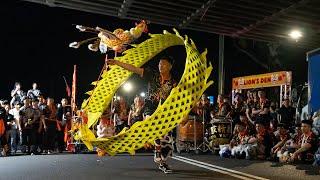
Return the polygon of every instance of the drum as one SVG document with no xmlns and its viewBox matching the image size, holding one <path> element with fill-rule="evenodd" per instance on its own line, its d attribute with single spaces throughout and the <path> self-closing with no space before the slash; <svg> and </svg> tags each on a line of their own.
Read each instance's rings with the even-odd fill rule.
<svg viewBox="0 0 320 180">
<path fill-rule="evenodd" d="M 214 118 L 211 122 L 212 125 L 210 129 L 210 147 L 215 148 L 219 148 L 219 146 L 225 144 L 229 144 L 232 134 L 232 124 L 230 119 L 222 118 L 216 119 L 218 118 Z"/>
<path fill-rule="evenodd" d="M 181 141 L 192 141 L 190 142 L 198 141 L 202 141 L 203 139 L 203 126 L 202 122 L 193 119 L 189 119 L 179 124 L 178 129 L 178 140 Z"/>
</svg>

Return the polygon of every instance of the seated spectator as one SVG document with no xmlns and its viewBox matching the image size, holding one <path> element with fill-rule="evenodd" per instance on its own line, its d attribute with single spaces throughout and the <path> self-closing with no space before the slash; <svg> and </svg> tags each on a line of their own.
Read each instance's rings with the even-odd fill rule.
<svg viewBox="0 0 320 180">
<path fill-rule="evenodd" d="M 254 157 L 256 154 L 256 158 L 262 160 L 267 158 L 270 154 L 273 142 L 272 141 L 272 137 L 267 130 L 265 126 L 265 123 L 259 120 L 257 120 L 256 123 L 256 134 L 250 139 L 248 143 L 253 144 L 253 146 L 249 147 L 248 151 L 250 152 L 248 153 L 253 155 L 250 157 Z"/>
<path fill-rule="evenodd" d="M 37 86 L 37 83 L 33 83 L 32 85 L 32 89 L 28 90 L 27 95 L 30 99 L 35 99 L 39 97 L 41 93 Z"/>
<path fill-rule="evenodd" d="M 279 160 L 279 162 L 287 162 L 289 160 L 290 156 L 290 154 L 294 152 L 296 149 L 298 145 L 300 138 L 302 134 L 301 128 L 301 124 L 296 124 L 295 127 L 295 133 L 291 135 L 289 140 L 287 140 L 285 144 L 282 147 L 280 151 L 278 151 L 277 156 L 277 157 Z"/>
<path fill-rule="evenodd" d="M 271 118 L 269 114 L 261 114 L 256 117 L 256 121 L 258 121 L 262 123 L 263 123 L 263 124 L 265 128 L 268 133 L 273 135 L 273 131 L 270 126 Z"/>
<path fill-rule="evenodd" d="M 290 137 L 287 126 L 284 126 L 286 125 L 280 123 L 279 125 L 278 123 L 277 131 L 273 133 L 275 138 L 274 140 L 276 144 L 271 150 L 271 156 L 275 159 L 277 156 L 279 152 L 279 154 L 281 153 L 281 149 L 289 139 Z"/>
<path fill-rule="evenodd" d="M 314 154 L 317 148 L 317 143 L 316 138 L 314 134 L 311 129 L 312 129 L 312 121 L 308 120 L 303 120 L 301 123 L 301 128 L 302 134 L 300 137 L 300 139 L 295 152 L 294 152 L 290 155 L 289 162 L 301 161 L 304 162 L 312 162 L 314 159 Z"/>
<path fill-rule="evenodd" d="M 250 137 L 247 132 L 245 125 L 243 123 L 239 123 L 234 127 L 238 130 L 236 130 L 237 133 L 233 138 L 230 143 L 231 155 L 237 158 L 243 158 L 250 159 L 250 155 L 248 151 L 247 150 L 250 145 L 248 142 L 250 138 Z"/>
</svg>

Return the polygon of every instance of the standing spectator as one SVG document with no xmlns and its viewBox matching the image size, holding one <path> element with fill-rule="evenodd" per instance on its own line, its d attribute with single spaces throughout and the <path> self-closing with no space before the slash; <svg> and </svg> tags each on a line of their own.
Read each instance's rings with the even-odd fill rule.
<svg viewBox="0 0 320 180">
<path fill-rule="evenodd" d="M 319 145 L 318 149 L 315 154 L 315 160 L 313 164 L 313 166 L 320 167 L 320 147 Z"/>
<path fill-rule="evenodd" d="M 22 150 L 24 153 L 27 152 L 27 154 L 31 154 L 34 149 L 32 149 L 31 148 L 32 145 L 32 148 L 33 148 L 34 142 L 35 144 L 34 139 L 35 139 L 32 127 L 33 127 L 34 119 L 34 112 L 30 103 L 30 101 L 26 96 L 23 101 L 24 102 L 24 106 L 21 107 L 20 112 L 20 117 L 22 125 L 22 140 L 23 150 Z"/>
<path fill-rule="evenodd" d="M 259 91 L 255 90 L 252 92 L 253 102 L 251 109 L 252 108 L 256 108 L 256 110 L 259 105 L 259 101 L 258 92 Z"/>
<path fill-rule="evenodd" d="M 210 116 L 212 108 L 210 104 L 210 102 L 206 94 L 204 94 L 201 96 L 201 100 L 199 106 L 199 110 L 198 114 L 200 115 L 202 120 L 204 119 L 205 126 L 207 126 L 210 122 L 211 118 Z"/>
<path fill-rule="evenodd" d="M 252 113 L 254 121 L 255 120 L 260 119 L 258 120 L 263 121 L 264 125 L 268 132 L 269 130 L 270 132 L 270 119 L 271 121 L 270 114 L 270 101 L 266 98 L 266 94 L 265 91 L 261 90 L 259 90 L 258 93 L 259 100 L 259 104 L 254 108 L 253 107 Z"/>
<path fill-rule="evenodd" d="M 37 83 L 33 83 L 32 85 L 32 89 L 28 90 L 27 95 L 30 99 L 35 99 L 39 97 L 41 93 L 37 86 Z"/>
<path fill-rule="evenodd" d="M 235 103 L 230 114 L 231 118 L 232 116 L 232 121 L 233 125 L 235 125 L 240 122 L 240 115 L 241 113 L 245 113 L 246 110 L 245 107 L 242 95 L 239 93 L 238 92 L 235 96 Z"/>
<path fill-rule="evenodd" d="M 218 106 L 218 110 L 217 115 L 220 116 L 224 116 L 224 117 L 228 115 L 229 115 L 229 114 L 231 110 L 232 109 L 230 104 L 229 99 L 227 96 L 219 95 L 218 96 L 217 100 Z"/>
<path fill-rule="evenodd" d="M 39 153 L 38 148 L 41 152 L 43 150 L 42 141 L 42 130 L 45 124 L 44 120 L 44 116 L 43 116 L 42 112 L 39 107 L 39 100 L 37 99 L 33 99 L 32 102 L 32 106 L 34 113 L 34 122 L 32 127 L 32 131 L 34 139 L 33 141 L 34 143 L 34 153 L 38 154 Z"/>
<path fill-rule="evenodd" d="M 247 93 L 247 95 L 246 104 L 251 107 L 253 104 L 253 95 L 252 91 L 248 90 Z"/>
<path fill-rule="evenodd" d="M 253 109 L 252 113 L 254 114 L 252 115 L 262 115 L 262 114 L 264 115 L 269 113 L 270 103 L 268 99 L 267 100 L 265 91 L 261 90 L 259 90 L 258 93 L 259 104 L 257 104 L 257 106 Z"/>
<path fill-rule="evenodd" d="M 12 107 L 15 103 L 16 102 L 22 103 L 23 99 L 25 95 L 26 94 L 22 91 L 24 90 L 21 90 L 21 86 L 20 82 L 16 82 L 14 88 L 11 92 L 11 96 L 12 98 L 10 102 L 10 104 Z"/>
<path fill-rule="evenodd" d="M 20 112 L 21 104 L 18 102 L 16 102 L 14 108 L 10 110 L 9 111 L 9 115 L 10 113 L 13 117 L 13 119 L 10 124 L 11 125 L 11 129 L 9 133 L 10 138 L 11 148 L 13 151 L 13 156 L 16 153 L 17 149 L 17 137 L 21 131 L 20 115 L 19 116 Z"/>
<path fill-rule="evenodd" d="M 7 151 L 8 149 L 7 153 L 8 155 L 8 151 L 10 155 L 11 152 L 11 147 L 12 149 L 11 143 L 11 139 L 10 137 L 11 131 L 13 127 L 12 128 L 12 123 L 14 119 L 12 115 L 10 113 L 9 115 L 10 105 L 8 101 L 3 101 L 3 107 L 5 111 L 5 116 L 4 120 L 5 126 L 5 130 L 6 134 L 5 135 L 7 144 L 9 145 Z M 14 139 L 15 138 L 17 137 L 13 135 Z"/>
<path fill-rule="evenodd" d="M 0 153 L 2 156 L 6 156 L 7 154 L 7 150 L 8 148 L 6 138 L 5 116 L 6 113 L 4 108 L 2 107 L 0 107 L 0 151 L 1 149 L 2 147 L 2 152 L 1 150 Z"/>
<path fill-rule="evenodd" d="M 315 112 L 312 118 L 313 122 L 313 127 L 312 129 L 315 134 L 315 135 L 320 136 L 320 110 L 316 111 L 318 112 Z"/>
<path fill-rule="evenodd" d="M 296 123 L 301 123 L 302 120 L 308 120 L 310 117 L 308 110 L 309 112 L 309 107 L 307 103 L 302 109 L 300 117 L 300 121 Z"/>
<path fill-rule="evenodd" d="M 47 108 L 47 104 L 46 100 L 43 95 L 39 95 L 38 99 L 39 101 L 39 107 L 41 111 L 43 111 Z"/>
<path fill-rule="evenodd" d="M 64 97 L 61 101 L 61 106 L 58 107 L 57 112 L 57 130 L 58 130 L 56 135 L 57 139 L 58 150 L 60 153 L 65 149 L 64 136 L 65 130 L 67 126 L 67 124 L 71 123 L 71 107 L 72 106 L 68 105 L 68 100 L 65 98 Z"/>
<path fill-rule="evenodd" d="M 134 123 L 138 121 L 142 121 L 144 119 L 143 115 L 144 111 L 144 99 L 143 101 L 142 97 L 138 96 L 134 98 L 134 104 L 131 105 L 130 111 L 128 117 L 128 125 L 130 126 L 134 124 Z"/>
<path fill-rule="evenodd" d="M 49 154 L 51 154 L 54 150 L 55 141 L 57 126 L 57 109 L 53 98 L 48 98 L 47 101 L 47 105 L 43 112 L 45 119 L 45 124 L 46 126 L 44 127 L 45 131 L 44 136 L 44 150 Z"/>
<path fill-rule="evenodd" d="M 277 129 L 278 123 L 278 116 L 276 106 L 277 105 L 273 102 L 271 102 L 270 107 L 270 119 L 271 117 L 270 122 L 270 126 L 272 130 L 273 130 Z"/>
<path fill-rule="evenodd" d="M 278 113 L 280 116 L 280 123 L 282 123 L 286 125 L 291 128 L 294 125 L 295 121 L 294 122 L 295 112 L 296 111 L 290 104 L 290 103 L 289 99 L 285 99 L 282 106 L 278 111 Z"/>
<path fill-rule="evenodd" d="M 114 125 L 116 128 L 116 133 L 119 133 L 125 126 L 127 122 L 128 118 L 128 107 L 124 98 L 122 97 L 120 97 L 120 99 L 114 103 Z"/>
<path fill-rule="evenodd" d="M 239 114 L 239 118 L 241 123 L 243 123 L 248 134 L 249 135 L 251 136 L 255 134 L 255 129 L 254 122 L 249 121 L 249 119 L 247 117 L 246 113 L 243 112 Z"/>
</svg>

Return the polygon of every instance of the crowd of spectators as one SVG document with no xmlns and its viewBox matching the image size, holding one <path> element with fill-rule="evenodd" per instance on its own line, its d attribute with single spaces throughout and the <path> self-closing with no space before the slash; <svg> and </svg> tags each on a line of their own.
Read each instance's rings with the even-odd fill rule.
<svg viewBox="0 0 320 180">
<path fill-rule="evenodd" d="M 0 103 L 0 142 L 1 156 L 15 155 L 18 151 L 24 154 L 35 155 L 44 153 L 49 154 L 56 152 L 61 152 L 65 150 L 67 142 L 70 138 L 68 131 L 70 130 L 72 114 L 70 105 L 68 105 L 68 99 L 62 98 L 61 103 L 55 103 L 54 99 L 50 97 L 45 97 L 38 88 L 37 83 L 32 83 L 32 88 L 25 93 L 20 83 L 16 82 L 12 91 L 11 92 L 11 100 L 2 99 Z"/>
</svg>

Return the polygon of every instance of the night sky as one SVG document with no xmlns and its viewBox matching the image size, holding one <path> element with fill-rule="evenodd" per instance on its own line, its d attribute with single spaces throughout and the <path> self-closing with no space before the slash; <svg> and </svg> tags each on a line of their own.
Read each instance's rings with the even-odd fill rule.
<svg viewBox="0 0 320 180">
<path fill-rule="evenodd" d="M 135 21 L 121 19 L 95 14 L 59 8 L 54 8 L 34 3 L 18 1 L 4 3 L 0 8 L 0 17 L 2 25 L 0 29 L 2 39 L 0 44 L 1 48 L 1 66 L 2 74 L 0 77 L 0 98 L 9 98 L 11 90 L 16 80 L 22 82 L 22 88 L 26 91 L 31 88 L 32 82 L 37 82 L 42 92 L 47 96 L 53 97 L 60 101 L 61 98 L 66 96 L 65 85 L 62 77 L 65 76 L 71 86 L 73 66 L 75 63 L 78 67 L 78 105 L 86 97 L 85 92 L 94 87 L 89 84 L 97 79 L 104 62 L 104 55 L 97 52 L 96 53 L 88 50 L 86 45 L 79 49 L 73 49 L 68 47 L 70 42 L 82 40 L 94 36 L 91 34 L 80 33 L 72 24 L 80 24 L 93 27 L 99 26 L 112 31 L 117 28 L 129 29 L 134 26 Z M 256 64 L 246 55 L 235 48 L 234 43 L 241 43 L 242 46 L 254 54 L 262 61 L 266 61 L 268 53 L 265 43 L 255 42 L 248 40 L 242 40 L 226 38 L 225 43 L 226 83 L 226 91 L 229 92 L 231 88 L 231 78 L 234 77 L 269 72 Z M 296 84 L 304 83 L 307 78 L 307 64 L 305 60 L 305 56 L 306 50 L 292 47 L 280 47 L 279 51 L 279 55 L 284 68 L 280 69 L 272 69 L 269 71 L 278 70 L 292 70 L 294 75 L 293 79 Z M 214 69 L 211 77 L 216 83 L 207 90 L 207 94 L 216 96 L 217 92 L 218 44 L 218 37 L 217 35 L 193 31 L 179 30 L 181 34 L 186 34 L 193 39 L 201 52 L 208 47 L 208 60 L 212 62 Z M 165 53 L 174 57 L 176 62 L 174 67 L 175 77 L 179 78 L 183 70 L 185 59 L 185 53 L 183 47 L 176 47 L 168 49 Z M 134 92 L 129 95 L 139 94 L 145 86 L 141 80 L 135 75 L 132 80 L 136 84 Z M 173 27 L 160 26 L 151 23 L 149 26 L 149 33 L 161 33 L 163 29 L 169 30 Z M 155 66 L 158 61 L 154 60 L 145 66 Z M 140 38 L 140 42 L 148 38 L 146 34 Z"/>
</svg>

